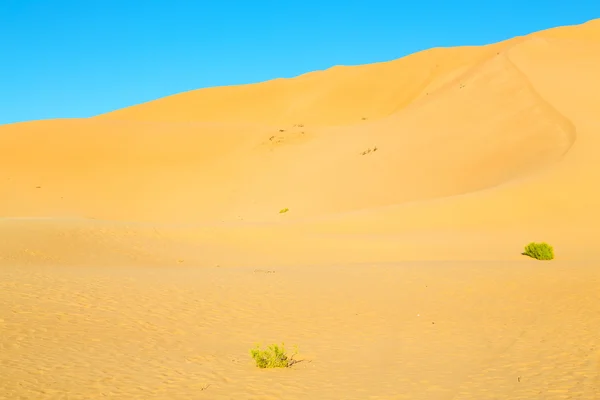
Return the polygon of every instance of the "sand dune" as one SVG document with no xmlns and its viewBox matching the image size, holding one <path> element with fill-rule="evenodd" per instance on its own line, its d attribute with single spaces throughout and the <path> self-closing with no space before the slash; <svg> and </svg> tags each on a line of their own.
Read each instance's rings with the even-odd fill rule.
<svg viewBox="0 0 600 400">
<path fill-rule="evenodd" d="M 0 262 L 3 286 L 0 323 L 4 329 L 0 397 L 52 398 L 68 388 L 75 399 L 106 394 L 115 398 L 188 398 L 193 391 L 207 398 L 367 398 L 480 398 L 564 398 L 562 390 L 591 399 L 598 395 L 600 366 L 595 363 L 598 325 L 598 277 L 592 261 L 599 259 L 600 150 L 600 19 L 582 25 L 557 28 L 487 46 L 431 49 L 389 62 L 358 66 L 340 66 L 296 77 L 243 86 L 210 88 L 184 93 L 85 119 L 38 121 L 0 126 Z M 299 341 L 316 363 L 265 378 L 243 363 L 253 340 L 284 340 Z M 445 287 L 423 301 L 431 312 L 456 324 L 441 333 L 412 322 L 411 296 L 425 297 L 412 286 L 416 281 Z M 556 267 L 541 267 L 521 257 L 522 246 L 531 240 L 549 240 L 557 250 Z M 345 298 L 370 317 L 351 323 Z M 281 279 L 253 273 L 253 268 L 289 271 Z M 537 377 L 526 386 L 515 383 L 517 370 Z M 61 371 L 50 367 L 65 347 L 69 353 Z M 386 368 L 377 354 L 389 350 L 394 361 Z M 395 331 L 412 345 L 393 347 Z M 137 348 L 133 343 L 148 337 L 156 347 Z M 126 351 L 110 338 L 116 335 L 132 346 Z M 531 335 L 542 335 L 553 346 L 538 345 Z M 318 316 L 325 303 L 336 317 Z M 125 293 L 119 279 L 128 279 L 133 293 Z M 76 375 L 97 363 L 100 372 Z M 441 262 L 452 261 L 452 272 L 442 272 Z M 399 262 L 418 262 L 420 273 Z M 293 314 L 278 325 L 276 319 L 281 312 Z M 568 380 L 550 370 L 568 369 Z M 54 386 L 49 382 L 67 376 L 71 379 Z M 480 260 L 485 273 L 469 265 Z M 396 281 L 396 290 L 378 279 Z M 399 375 L 402 388 L 392 385 Z M 253 321 L 265 318 L 262 328 Z"/>
<path fill-rule="evenodd" d="M 600 170 L 594 154 L 598 146 L 595 133 L 599 124 L 597 114 L 598 20 L 580 26 L 559 28 L 489 46 L 435 49 L 386 63 L 352 67 L 337 67 L 291 79 L 281 79 L 254 85 L 206 89 L 185 93 L 88 119 L 29 122 L 1 127 L 3 211 L 7 217 L 70 217 L 163 224 L 210 224 L 228 236 L 226 223 L 272 223 L 275 238 L 298 231 L 297 223 L 318 234 L 324 223 L 329 231 L 371 233 L 380 231 L 384 219 L 391 234 L 413 229 L 526 229 L 537 236 L 566 230 L 593 230 L 599 219 L 595 208 L 600 196 L 594 185 Z M 278 215 L 283 207 L 291 210 L 286 216 Z M 365 251 L 364 261 L 370 260 L 371 251 Z M 505 258 L 515 251 L 506 248 Z M 468 257 L 468 246 L 460 257 Z"/>
</svg>

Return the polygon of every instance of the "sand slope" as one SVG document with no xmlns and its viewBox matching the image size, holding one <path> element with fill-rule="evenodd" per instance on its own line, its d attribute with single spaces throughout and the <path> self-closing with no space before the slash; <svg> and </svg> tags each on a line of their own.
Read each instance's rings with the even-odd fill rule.
<svg viewBox="0 0 600 400">
<path fill-rule="evenodd" d="M 0 126 L 0 362 L 0 398 L 139 398 L 368 399 L 598 398 L 600 388 L 598 239 L 600 232 L 600 113 L 600 19 L 579 26 L 561 27 L 487 46 L 432 49 L 390 62 L 326 70 L 252 85 L 206 89 L 185 93 L 86 119 L 39 121 Z M 255 341 L 283 341 L 299 344 L 309 362 L 287 371 L 256 371 L 246 353 Z M 549 264 L 523 258 L 522 246 L 535 239 L 553 243 L 558 259 Z"/>
<path fill-rule="evenodd" d="M 273 246 L 272 240 L 301 232 L 323 233 L 398 234 L 425 229 L 475 229 L 495 233 L 525 230 L 532 240 L 552 238 L 573 256 L 566 231 L 593 232 L 600 216 L 596 209 L 600 195 L 594 183 L 600 172 L 595 154 L 598 150 L 598 72 L 600 41 L 598 20 L 579 26 L 558 28 L 488 46 L 428 50 L 391 62 L 354 67 L 338 67 L 289 79 L 281 79 L 259 84 L 197 90 L 88 119 L 40 121 L 0 127 L 2 209 L 5 217 L 75 218 L 153 223 L 166 233 L 175 224 L 197 225 L 201 239 L 200 226 L 212 226 L 213 237 L 244 242 L 257 234 L 236 234 L 238 228 L 248 233 L 254 223 L 272 223 L 262 249 Z M 295 239 L 299 254 L 306 254 L 308 236 Z M 36 222 L 28 221 L 0 229 L 23 229 Z M 365 244 L 363 259 L 369 261 L 373 250 Z M 390 248 L 389 262 L 404 256 Z M 469 246 L 453 256 L 469 258 Z M 277 212 L 286 207 L 292 211 L 283 216 Z M 516 251 L 506 248 L 504 258 Z M 340 246 L 332 243 L 331 254 Z"/>
</svg>

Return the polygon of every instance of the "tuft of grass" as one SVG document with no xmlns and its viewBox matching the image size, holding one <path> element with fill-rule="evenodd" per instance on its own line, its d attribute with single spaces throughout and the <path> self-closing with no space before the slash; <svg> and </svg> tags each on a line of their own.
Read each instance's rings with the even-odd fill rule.
<svg viewBox="0 0 600 400">
<path fill-rule="evenodd" d="M 535 259 L 540 260 L 550 260 L 554 259 L 554 252 L 553 247 L 548 244 L 544 242 L 539 243 L 532 242 L 526 246 L 525 245 L 525 250 L 523 254 Z"/>
<path fill-rule="evenodd" d="M 258 343 L 256 347 L 250 350 L 250 354 L 255 361 L 258 368 L 285 368 L 290 367 L 297 362 L 293 358 L 297 351 L 292 356 L 288 357 L 284 344 L 281 345 L 273 344 L 263 350 Z"/>
<path fill-rule="evenodd" d="M 280 214 L 286 213 L 290 210 L 288 208 L 284 208 L 279 211 Z"/>
</svg>

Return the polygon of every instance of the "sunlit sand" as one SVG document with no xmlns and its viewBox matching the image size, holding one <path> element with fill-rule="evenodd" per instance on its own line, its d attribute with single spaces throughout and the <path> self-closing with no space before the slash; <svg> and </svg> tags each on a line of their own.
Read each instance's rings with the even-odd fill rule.
<svg viewBox="0 0 600 400">
<path fill-rule="evenodd" d="M 600 399 L 600 211 L 600 19 L 577 26 L 562 27 L 486 46 L 431 49 L 386 63 L 330 69 L 257 84 L 192 91 L 86 119 L 38 121 L 0 126 L 0 398 L 13 399 L 197 399 Z M 299 346 L 301 362 L 288 369 L 260 370 L 254 366 L 248 350 L 256 343 L 283 343 Z M 530 241 L 548 241 L 556 250 L 555 261 L 535 261 L 520 254 Z"/>
</svg>

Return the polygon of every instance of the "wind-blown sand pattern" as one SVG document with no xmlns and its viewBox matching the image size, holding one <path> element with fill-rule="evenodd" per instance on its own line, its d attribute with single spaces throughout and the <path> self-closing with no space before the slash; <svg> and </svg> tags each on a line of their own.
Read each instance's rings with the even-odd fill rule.
<svg viewBox="0 0 600 400">
<path fill-rule="evenodd" d="M 0 126 L 0 332 L 0 398 L 13 399 L 199 399 L 599 399 L 600 391 L 600 247 L 595 243 L 600 235 L 600 19 L 582 25 L 557 28 L 487 46 L 432 49 L 390 62 L 352 67 L 336 67 L 291 79 L 189 92 L 86 119 L 39 121 Z M 301 362 L 286 370 L 264 371 L 254 367 L 247 351 L 256 343 L 282 342 L 299 346 Z M 557 259 L 548 263 L 526 259 L 519 253 L 529 241 L 548 241 L 555 247 Z"/>
</svg>

